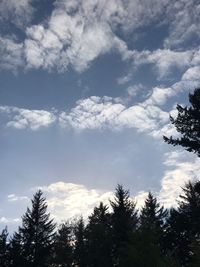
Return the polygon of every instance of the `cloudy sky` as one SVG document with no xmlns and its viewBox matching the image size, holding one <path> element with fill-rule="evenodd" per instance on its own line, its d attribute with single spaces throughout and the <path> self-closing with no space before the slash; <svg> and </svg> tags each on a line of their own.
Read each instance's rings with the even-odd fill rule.
<svg viewBox="0 0 200 267">
<path fill-rule="evenodd" d="M 12 230 L 20 221 L 20 217 L 29 203 L 29 199 L 38 187 L 42 188 L 48 200 L 50 210 L 58 221 L 82 213 L 87 215 L 100 200 L 106 201 L 110 197 L 118 182 L 130 189 L 131 195 L 136 198 L 139 206 L 150 189 L 167 208 L 172 205 L 180 192 L 180 188 L 188 179 L 197 177 L 200 173 L 200 162 L 196 156 L 165 144 L 162 139 L 163 134 L 176 134 L 169 122 L 169 113 L 175 116 L 176 103 L 187 104 L 187 94 L 200 85 L 200 3 L 196 0 L 43 0 L 0 0 L 0 7 L 0 158 L 0 226 L 8 225 Z"/>
</svg>

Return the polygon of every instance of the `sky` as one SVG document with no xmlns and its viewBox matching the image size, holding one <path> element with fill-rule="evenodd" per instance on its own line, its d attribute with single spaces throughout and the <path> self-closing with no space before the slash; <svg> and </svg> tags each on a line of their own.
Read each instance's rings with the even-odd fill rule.
<svg viewBox="0 0 200 267">
<path fill-rule="evenodd" d="M 39 0 L 0 0 L 0 7 L 0 187 L 0 227 L 7 225 L 10 230 L 14 229 L 20 224 L 22 215 L 30 203 L 30 199 L 38 188 L 42 189 L 53 217 L 59 222 L 81 214 L 86 217 L 100 201 L 109 202 L 118 183 L 130 190 L 131 197 L 137 201 L 138 208 L 141 205 L 150 190 L 166 208 L 176 205 L 176 200 L 181 191 L 181 187 L 190 179 L 197 179 L 200 173 L 200 161 L 196 156 L 179 148 L 170 146 L 163 142 L 162 135 L 176 135 L 176 131 L 170 123 L 169 114 L 176 117 L 176 103 L 188 105 L 188 94 L 200 85 L 200 2 L 193 0 Z"/>
</svg>

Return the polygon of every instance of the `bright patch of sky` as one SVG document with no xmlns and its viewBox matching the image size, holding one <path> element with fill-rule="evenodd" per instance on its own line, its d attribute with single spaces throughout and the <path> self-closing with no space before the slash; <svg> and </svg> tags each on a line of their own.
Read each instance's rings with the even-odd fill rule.
<svg viewBox="0 0 200 267">
<path fill-rule="evenodd" d="M 164 144 L 162 138 L 163 134 L 176 134 L 169 122 L 169 112 L 175 116 L 176 103 L 187 103 L 187 94 L 200 85 L 200 4 L 194 0 L 139 0 L 57 0 L 53 1 L 25 0 L 3 0 L 0 4 L 0 78 L 0 178 L 1 192 L 0 223 L 2 227 L 7 223 L 12 230 L 20 222 L 20 218 L 36 188 L 41 187 L 47 197 L 49 207 L 57 221 L 63 220 L 81 213 L 86 216 L 98 202 L 112 197 L 112 193 L 118 182 L 122 184 L 131 191 L 131 195 L 137 199 L 140 207 L 147 193 L 150 189 L 167 208 L 176 204 L 175 200 L 180 192 L 180 187 L 188 180 L 199 176 L 199 158 Z"/>
</svg>

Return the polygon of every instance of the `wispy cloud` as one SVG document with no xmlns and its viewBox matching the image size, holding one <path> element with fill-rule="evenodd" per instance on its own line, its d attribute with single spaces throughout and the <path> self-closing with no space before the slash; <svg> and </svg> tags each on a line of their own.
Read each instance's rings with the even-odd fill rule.
<svg viewBox="0 0 200 267">
<path fill-rule="evenodd" d="M 27 201 L 30 199 L 26 196 L 18 196 L 14 194 L 9 194 L 7 197 L 8 201 L 11 202 L 23 201 Z"/>
<path fill-rule="evenodd" d="M 166 38 L 164 43 L 165 47 L 172 47 L 176 48 L 182 46 L 189 45 L 190 41 L 194 46 L 193 42 L 194 39 L 199 41 L 200 36 L 199 32 L 200 22 L 199 14 L 200 10 L 200 5 L 198 1 L 192 0 L 189 1 L 183 0 L 179 1 L 171 1 L 171 3 L 167 8 L 168 20 L 171 20 L 171 23 L 169 25 L 169 36 Z"/>
</svg>

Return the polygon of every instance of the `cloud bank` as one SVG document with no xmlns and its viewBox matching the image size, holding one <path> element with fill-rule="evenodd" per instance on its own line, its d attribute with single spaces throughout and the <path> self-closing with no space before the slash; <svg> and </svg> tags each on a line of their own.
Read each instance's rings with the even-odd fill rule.
<svg viewBox="0 0 200 267">
<path fill-rule="evenodd" d="M 88 0 L 59 0 L 55 1 L 53 10 L 49 18 L 36 25 L 30 25 L 31 19 L 34 13 L 33 0 L 7 1 L 3 0 L 0 5 L 1 15 L 3 21 L 7 18 L 12 19 L 16 27 L 24 27 L 24 39 L 18 37 L 15 32 L 6 36 L 2 33 L 1 40 L 1 49 L 0 53 L 4 60 L 0 67 L 3 69 L 17 69 L 20 67 L 27 69 L 35 69 L 42 68 L 48 70 L 66 71 L 71 66 L 77 71 L 82 71 L 88 68 L 93 61 L 101 55 L 115 51 L 120 54 L 123 60 L 131 60 L 137 65 L 141 62 L 148 62 L 155 65 L 155 69 L 159 70 L 160 79 L 170 72 L 170 67 L 175 66 L 181 69 L 189 65 L 190 59 L 199 46 L 184 46 L 184 44 L 190 42 L 195 38 L 196 44 L 200 37 L 198 31 L 200 24 L 199 14 L 200 6 L 195 0 L 185 1 L 187 0 L 176 1 L 140 0 L 109 0 L 111 1 L 99 0 L 94 1 Z M 140 51 L 128 48 L 127 36 L 131 34 L 134 36 L 136 29 L 156 24 L 165 25 L 168 29 L 169 35 L 163 39 L 163 49 L 157 49 L 153 51 L 146 50 Z M 15 47 L 15 49 L 9 49 L 9 47 Z M 14 58 L 13 62 L 10 58 Z"/>
</svg>

